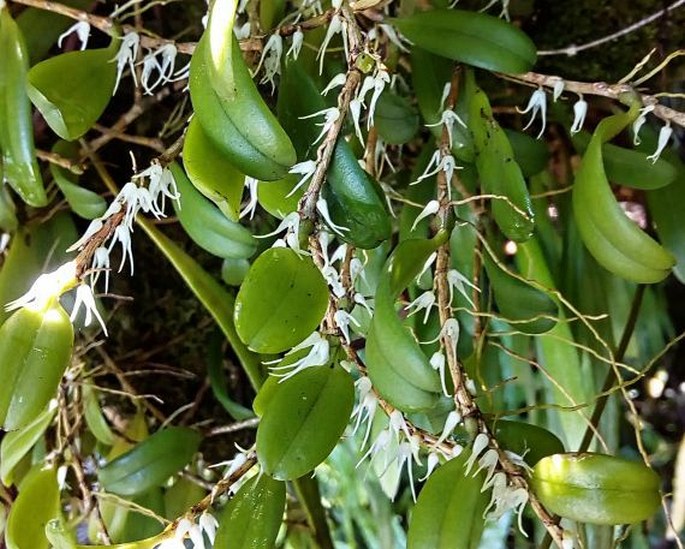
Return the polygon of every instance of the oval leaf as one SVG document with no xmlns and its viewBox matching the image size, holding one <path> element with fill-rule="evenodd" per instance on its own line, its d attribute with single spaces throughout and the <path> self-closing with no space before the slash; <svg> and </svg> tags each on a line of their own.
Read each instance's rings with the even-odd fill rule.
<svg viewBox="0 0 685 549">
<path fill-rule="evenodd" d="M 116 63 L 112 63 L 121 43 L 114 38 L 108 48 L 68 52 L 45 60 L 32 67 L 28 74 L 27 92 L 31 100 L 54 132 L 64 140 L 73 141 L 87 132 L 99 118 L 108 104 L 113 93 L 116 80 Z"/>
<path fill-rule="evenodd" d="M 479 545 L 485 521 L 483 517 L 490 495 L 481 491 L 485 476 L 483 472 L 475 476 L 465 476 L 465 464 L 469 452 L 465 451 L 459 457 L 452 459 L 437 469 L 430 477 L 420 494 L 412 515 L 407 538 L 407 549 L 429 548 L 434 549 L 476 549 Z"/>
<path fill-rule="evenodd" d="M 285 483 L 274 479 L 266 475 L 260 475 L 247 481 L 228 504 L 220 517 L 214 545 L 217 549 L 229 548 L 234 549 L 269 549 L 273 547 L 282 521 L 285 505 Z"/>
<path fill-rule="evenodd" d="M 513 452 L 523 457 L 528 465 L 533 466 L 545 456 L 564 452 L 564 446 L 560 439 L 553 433 L 539 426 L 520 421 L 498 420 L 495 425 L 494 436 L 503 449 Z"/>
<path fill-rule="evenodd" d="M 295 251 L 284 248 L 271 248 L 260 255 L 250 269 L 236 298 L 235 311 L 235 323 L 238 334 L 244 343 L 251 349 L 260 353 L 277 353 L 290 349 L 302 341 L 314 331 L 324 316 L 328 303 L 328 288 L 321 273 L 310 258 L 299 256 Z"/>
<path fill-rule="evenodd" d="M 269 400 L 257 431 L 257 452 L 259 460 L 266 473 L 280 480 L 292 480 L 307 474 L 326 458 L 334 448 L 348 423 L 354 402 L 354 389 L 352 377 L 340 367 L 312 367 L 277 385 Z"/>
<path fill-rule="evenodd" d="M 184 467 L 192 458 L 199 446 L 202 437 L 195 431 L 187 428 L 177 427 L 169 427 L 160 430 L 128 451 L 107 464 L 98 473 L 99 480 L 105 490 L 119 495 L 128 496 L 139 494 L 160 485 L 170 477 Z"/>
<path fill-rule="evenodd" d="M 659 478 L 654 471 L 640 462 L 633 462 L 608 455 L 588 453 L 568 453 L 549 456 L 540 460 L 534 468 L 531 483 L 536 494 L 545 507 L 554 513 L 566 518 L 586 523 L 611 525 L 618 524 L 632 524 L 649 518 L 660 507 Z"/>
<path fill-rule="evenodd" d="M 516 27 L 501 19 L 486 14 L 454 9 L 438 9 L 430 11 L 418 12 L 409 17 L 392 20 L 404 36 L 419 47 L 441 56 L 492 71 L 519 73 L 530 71 L 535 63 L 537 54 L 535 46 L 528 36 Z"/>
</svg>

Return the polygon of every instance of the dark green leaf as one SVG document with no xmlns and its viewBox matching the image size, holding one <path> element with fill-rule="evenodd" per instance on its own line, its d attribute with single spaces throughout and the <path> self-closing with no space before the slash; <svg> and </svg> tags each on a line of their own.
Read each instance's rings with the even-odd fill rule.
<svg viewBox="0 0 685 549">
<path fill-rule="evenodd" d="M 238 334 L 244 343 L 252 350 L 262 353 L 276 353 L 288 350 L 302 341 L 313 332 L 322 320 L 328 304 L 328 291 L 326 283 L 321 273 L 310 258 L 299 256 L 295 251 L 284 248 L 271 248 L 260 255 L 250 269 L 236 298 L 235 311 L 235 323 Z"/>
<path fill-rule="evenodd" d="M 379 98 L 374 115 L 374 123 L 381 138 L 387 143 L 393 145 L 400 145 L 408 142 L 415 136 L 419 128 L 419 120 L 416 111 L 407 99 L 389 91 L 384 91 Z"/>
<path fill-rule="evenodd" d="M 340 367 L 319 366 L 306 369 L 276 386 L 267 404 L 257 432 L 257 452 L 259 460 L 266 473 L 280 480 L 292 480 L 307 474 L 326 458 L 334 448 L 348 423 L 354 402 L 354 390 L 352 377 Z"/>
</svg>

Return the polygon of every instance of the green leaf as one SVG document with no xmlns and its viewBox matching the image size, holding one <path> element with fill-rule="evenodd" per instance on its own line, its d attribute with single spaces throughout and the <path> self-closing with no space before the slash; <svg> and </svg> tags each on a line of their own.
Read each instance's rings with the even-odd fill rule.
<svg viewBox="0 0 685 549">
<path fill-rule="evenodd" d="M 233 286 L 240 286 L 244 280 L 250 267 L 250 262 L 246 259 L 241 259 L 225 258 L 222 264 L 221 273 L 221 278 L 226 285 Z"/>
<path fill-rule="evenodd" d="M 4 485 L 9 486 L 13 481 L 13 469 L 20 461 L 33 447 L 42 436 L 54 418 L 57 411 L 57 403 L 53 401 L 48 407 L 29 424 L 20 430 L 5 434 L 0 445 L 0 477 Z"/>
<path fill-rule="evenodd" d="M 28 474 L 19 487 L 19 494 L 12 506 L 8 519 L 5 535 L 5 541 L 8 549 L 48 549 L 50 545 L 45 534 L 45 528 L 48 522 L 59 515 L 59 491 L 56 470 L 52 469 L 41 469 L 42 465 L 38 465 Z"/>
<path fill-rule="evenodd" d="M 649 190 L 659 189 L 668 185 L 674 181 L 678 173 L 676 167 L 665 158 L 660 158 L 653 162 L 647 159 L 647 155 L 643 151 L 629 149 L 608 143 L 603 143 L 602 148 L 603 163 L 607 178 L 612 182 L 638 189 Z M 582 153 L 587 149 L 591 138 L 590 134 L 586 132 L 579 132 L 572 137 L 573 143 L 577 150 Z"/>
<path fill-rule="evenodd" d="M 548 430 L 533 424 L 520 421 L 499 420 L 495 423 L 493 434 L 499 445 L 505 450 L 513 452 L 523 457 L 528 465 L 533 466 L 541 459 L 547 456 L 564 452 L 564 445 L 557 436 Z"/>
<path fill-rule="evenodd" d="M 256 249 L 256 240 L 245 227 L 228 219 L 213 203 L 208 200 L 190 183 L 183 170 L 177 163 L 171 163 L 169 168 L 174 177 L 180 196 L 179 201 L 172 201 L 173 206 L 180 223 L 188 234 L 199 246 L 218 257 L 227 258 L 243 259 L 252 256 Z"/>
<path fill-rule="evenodd" d="M 540 334 L 549 331 L 556 325 L 559 309 L 555 301 L 545 292 L 515 277 L 495 263 L 488 254 L 483 254 L 483 262 L 493 289 L 494 297 L 500 312 L 511 325 L 513 329 L 528 334 Z"/>
<path fill-rule="evenodd" d="M 32 102 L 41 113 L 52 130 L 64 140 L 73 141 L 87 132 L 99 118 L 109 103 L 114 90 L 116 79 L 116 63 L 111 62 L 119 50 L 120 41 L 114 37 L 108 48 L 68 52 L 45 60 L 32 67 L 28 74 L 27 92 Z"/>
<path fill-rule="evenodd" d="M 74 338 L 72 325 L 64 309 L 56 302 L 47 305 L 41 310 L 26 308 L 18 309 L 0 328 L 0 362 L 3 366 L 3 382 L 0 388 L 0 419 L 3 429 L 8 431 L 19 429 L 28 425 L 42 412 L 56 392 L 63 374 L 71 358 Z"/>
<path fill-rule="evenodd" d="M 128 496 L 140 494 L 161 484 L 188 464 L 199 447 L 201 436 L 195 431 L 187 428 L 177 427 L 168 427 L 160 430 L 134 447 L 124 454 L 111 461 L 101 468 L 98 474 L 98 479 L 105 490 L 119 495 Z"/>
<path fill-rule="evenodd" d="M 218 548 L 245 549 L 269 549 L 273 547 L 283 518 L 286 492 L 285 483 L 271 478 L 267 475 L 260 475 L 247 481 L 231 500 L 222 513 L 220 518 L 214 546 Z"/>
<path fill-rule="evenodd" d="M 438 9 L 430 11 L 417 12 L 410 17 L 390 20 L 413 44 L 433 53 L 461 62 L 492 71 L 522 73 L 531 70 L 536 60 L 536 48 L 528 36 L 516 27 L 498 18 L 486 14 L 454 9 Z"/>
<path fill-rule="evenodd" d="M 7 7 L 2 7 L 0 11 L 0 67 L 0 149 L 2 153 L 3 178 L 20 196 L 28 204 L 35 207 L 42 207 L 48 203 L 39 167 L 35 155 L 32 120 L 30 104 L 26 91 L 26 84 L 28 65 L 28 59 L 21 31 L 11 16 Z"/>
<path fill-rule="evenodd" d="M 566 518 L 584 523 L 613 525 L 636 523 L 647 519 L 657 511 L 661 503 L 659 476 L 642 462 L 634 462 L 608 455 L 588 453 L 568 453 L 549 456 L 542 459 L 534 468 L 531 480 L 533 490 L 544 506 L 552 512 Z"/>
<path fill-rule="evenodd" d="M 303 195 L 306 189 L 302 186 L 290 195 L 299 180 L 299 176 L 293 174 L 289 174 L 284 178 L 276 181 L 266 182 L 260 182 L 257 188 L 258 198 L 259 204 L 270 214 L 282 220 L 288 213 L 297 211 L 299 201 Z"/>
<path fill-rule="evenodd" d="M 354 402 L 354 389 L 352 377 L 340 367 L 321 366 L 309 368 L 278 384 L 269 400 L 257 431 L 257 452 L 260 463 L 266 473 L 280 480 L 292 480 L 307 474 L 326 458 L 334 448 L 348 423 Z"/>
<path fill-rule="evenodd" d="M 521 170 L 522 174 L 526 178 L 539 173 L 546 168 L 549 160 L 549 151 L 546 141 L 536 139 L 525 133 L 506 128 L 504 131 L 513 151 L 514 157 Z"/>
<path fill-rule="evenodd" d="M 234 319 L 237 331 L 242 341 L 251 349 L 260 353 L 277 353 L 290 349 L 302 341 L 314 331 L 324 316 L 328 303 L 328 290 L 327 285 L 321 273 L 310 258 L 299 256 L 295 251 L 284 248 L 271 248 L 260 255 L 250 269 L 236 298 Z"/>
<path fill-rule="evenodd" d="M 429 478 L 422 490 L 412 514 L 407 537 L 407 549 L 429 548 L 434 549 L 478 549 L 485 521 L 483 515 L 489 500 L 489 492 L 481 492 L 485 477 L 484 471 L 472 477 L 473 472 L 466 477 L 465 462 L 471 452 L 465 451 L 458 457 L 450 460 L 435 471 Z"/>
<path fill-rule="evenodd" d="M 225 215 L 232 221 L 238 221 L 240 205 L 244 187 L 244 175 L 237 170 L 223 151 L 206 135 L 197 118 L 192 118 L 188 126 L 183 147 L 183 165 L 190 180 L 197 190 L 214 202 Z"/>
<path fill-rule="evenodd" d="M 192 258 L 162 233 L 148 220 L 138 217 L 137 221 L 178 272 L 191 290 L 217 323 L 226 337 L 255 389 L 260 386 L 263 375 L 259 358 L 244 345 L 238 335 L 233 321 L 234 309 L 234 297 L 228 292 Z"/>
<path fill-rule="evenodd" d="M 114 434 L 105 419 L 102 413 L 100 404 L 96 390 L 92 384 L 88 383 L 82 385 L 84 409 L 84 415 L 88 428 L 98 441 L 107 446 L 111 446 L 115 440 Z"/>
<path fill-rule="evenodd" d="M 380 137 L 387 143 L 393 145 L 400 145 L 408 142 L 415 136 L 419 128 L 419 123 L 418 114 L 407 99 L 389 91 L 384 91 L 379 97 L 374 115 L 374 123 Z"/>
<path fill-rule="evenodd" d="M 73 212 L 86 219 L 94 219 L 102 215 L 106 211 L 107 203 L 103 197 L 93 191 L 84 188 L 78 185 L 78 176 L 72 172 L 54 163 L 50 163 L 50 172 L 57 185 L 67 201 Z M 79 149 L 77 144 L 71 142 L 61 141 L 57 141 L 52 150 L 56 153 L 66 158 L 73 159 L 77 157 Z"/>
</svg>

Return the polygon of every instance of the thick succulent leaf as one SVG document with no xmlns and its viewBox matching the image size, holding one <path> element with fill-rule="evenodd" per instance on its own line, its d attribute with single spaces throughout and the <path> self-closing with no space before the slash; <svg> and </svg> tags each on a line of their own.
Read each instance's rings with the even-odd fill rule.
<svg viewBox="0 0 685 549">
<path fill-rule="evenodd" d="M 437 469 L 429 478 L 427 483 L 422 489 L 412 515 L 409 527 L 407 542 L 408 549 L 430 548 L 435 549 L 478 549 L 485 522 L 483 515 L 490 498 L 489 491 L 481 492 L 484 481 L 484 473 L 465 475 L 465 465 L 469 452 L 465 451 L 460 456 L 449 461 Z"/>
<path fill-rule="evenodd" d="M 321 273 L 310 258 L 299 256 L 295 251 L 284 248 L 271 248 L 260 255 L 250 269 L 236 298 L 235 309 L 235 326 L 242 341 L 252 350 L 262 353 L 276 353 L 288 350 L 302 341 L 313 332 L 322 320 L 328 304 L 328 291 L 326 283 Z"/>
<path fill-rule="evenodd" d="M 0 445 L 0 479 L 4 485 L 9 486 L 13 480 L 13 469 L 20 461 L 33 447 L 43 435 L 53 419 L 57 411 L 57 406 L 54 400 L 48 407 L 29 424 L 20 430 L 5 434 Z"/>
<path fill-rule="evenodd" d="M 533 424 L 520 421 L 498 420 L 495 424 L 493 433 L 499 445 L 506 450 L 522 456 L 528 465 L 533 466 L 541 459 L 549 455 L 561 453 L 565 450 L 563 444 L 557 436 L 547 429 Z"/>
<path fill-rule="evenodd" d="M 52 177 L 67 201 L 73 212 L 86 219 L 93 219 L 102 215 L 106 211 L 107 203 L 103 197 L 96 193 L 78 185 L 78 176 L 72 172 L 56 164 L 50 163 L 50 170 Z M 74 159 L 78 155 L 79 149 L 78 145 L 74 143 L 63 141 L 59 141 L 52 147 L 54 152 L 66 158 Z"/>
<path fill-rule="evenodd" d="M 255 416 L 251 411 L 238 403 L 231 397 L 228 390 L 229 380 L 224 369 L 224 359 L 222 347 L 223 337 L 217 332 L 210 340 L 207 346 L 206 351 L 207 374 L 213 394 L 216 399 L 233 419 L 239 421 Z"/>
<path fill-rule="evenodd" d="M 256 240 L 245 227 L 227 218 L 211 201 L 206 198 L 191 184 L 182 168 L 177 163 L 173 163 L 169 166 L 178 187 L 180 197 L 179 201 L 173 201 L 174 210 L 181 224 L 190 237 L 202 248 L 219 257 L 226 258 L 243 259 L 252 256 L 256 249 Z"/>
<path fill-rule="evenodd" d="M 379 98 L 374 115 L 374 123 L 380 137 L 387 143 L 393 145 L 400 145 L 408 142 L 415 136 L 419 128 L 419 121 L 417 112 L 406 98 L 398 95 L 389 91 L 384 91 Z"/>
<path fill-rule="evenodd" d="M 642 151 L 629 149 L 605 142 L 602 146 L 602 157 L 607 179 L 612 182 L 638 189 L 649 190 L 659 189 L 668 185 L 674 181 L 678 173 L 677 169 L 667 158 L 660 158 L 653 162 L 647 159 L 647 154 Z M 586 151 L 592 136 L 585 131 L 573 135 L 573 144 L 581 153 Z"/>
<path fill-rule="evenodd" d="M 48 549 L 50 545 L 45 533 L 45 527 L 50 520 L 57 518 L 59 511 L 59 490 L 56 470 L 50 468 L 43 469 L 36 465 L 19 486 L 19 494 L 12 506 L 8 519 L 5 535 L 5 541 L 8 549 Z"/>
<path fill-rule="evenodd" d="M 417 12 L 410 17 L 391 20 L 406 37 L 419 47 L 450 59 L 492 71 L 519 73 L 531 70 L 536 60 L 537 55 L 535 46 L 527 35 L 513 25 L 496 17 L 485 14 L 455 9 L 438 9 L 429 11 Z"/>
<path fill-rule="evenodd" d="M 35 207 L 42 207 L 48 203 L 39 167 L 35 155 L 31 109 L 26 90 L 26 84 L 28 65 L 28 58 L 22 33 L 16 23 L 12 18 L 7 7 L 1 7 L 0 12 L 0 93 L 0 149 L 2 153 L 3 178 L 20 196 L 28 204 Z"/>
<path fill-rule="evenodd" d="M 17 310 L 0 328 L 0 362 L 3 366 L 3 382 L 0 386 L 0 419 L 3 429 L 10 431 L 19 429 L 31 423 L 45 408 L 56 393 L 59 383 L 71 357 L 74 338 L 72 325 L 67 314 L 59 304 L 53 302 L 43 310 L 24 308 Z"/>
<path fill-rule="evenodd" d="M 226 153 L 214 144 L 212 140 L 206 135 L 197 118 L 192 118 L 188 126 L 183 147 L 183 165 L 190 180 L 197 190 L 214 202 L 225 215 L 232 221 L 238 221 L 240 205 L 244 187 L 244 175 L 234 167 Z"/>
<path fill-rule="evenodd" d="M 108 48 L 68 52 L 45 60 L 32 67 L 28 74 L 28 84 L 27 89 L 29 97 L 54 132 L 63 139 L 70 141 L 77 139 L 87 132 L 99 118 L 110 101 L 116 81 L 116 63 L 111 62 L 118 50 L 120 43 L 114 38 Z"/>
<path fill-rule="evenodd" d="M 280 480 L 292 480 L 307 474 L 323 461 L 335 447 L 347 424 L 354 404 L 354 390 L 353 381 L 349 374 L 340 367 L 321 366 L 309 368 L 280 383 L 274 388 L 258 427 L 257 436 L 257 453 L 264 472 Z"/>
<path fill-rule="evenodd" d="M 584 523 L 613 525 L 618 524 L 631 524 L 645 520 L 655 513 L 661 502 L 659 490 L 660 482 L 659 476 L 642 462 L 635 462 L 608 455 L 588 453 L 553 454 L 540 460 L 534 468 L 531 480 L 532 487 L 543 505 L 552 512 L 566 518 Z"/>
<path fill-rule="evenodd" d="M 263 474 L 248 480 L 231 500 L 222 513 L 220 518 L 214 546 L 218 548 L 253 549 L 268 549 L 274 546 L 276 538 L 283 519 L 286 492 L 285 483 Z"/>
<path fill-rule="evenodd" d="M 195 430 L 179 427 L 168 427 L 160 430 L 125 453 L 106 464 L 98 473 L 98 478 L 103 488 L 108 491 L 119 495 L 128 496 L 139 494 L 158 486 L 185 466 L 192 458 L 199 446 L 202 437 Z"/>
</svg>

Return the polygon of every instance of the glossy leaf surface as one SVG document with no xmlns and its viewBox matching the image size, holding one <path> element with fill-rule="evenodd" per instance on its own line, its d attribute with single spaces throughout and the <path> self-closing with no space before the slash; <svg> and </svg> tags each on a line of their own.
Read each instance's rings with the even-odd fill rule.
<svg viewBox="0 0 685 549">
<path fill-rule="evenodd" d="M 13 482 L 13 477 L 12 473 L 14 468 L 20 461 L 33 447 L 43 435 L 55 416 L 57 409 L 56 402 L 54 405 L 50 404 L 47 409 L 35 418 L 30 424 L 26 425 L 23 429 L 5 434 L 0 445 L 0 478 L 4 485 L 8 486 Z"/>
<path fill-rule="evenodd" d="M 158 431 L 128 451 L 102 467 L 98 474 L 99 481 L 105 490 L 119 495 L 128 496 L 139 494 L 160 485 L 166 480 L 185 466 L 191 459 L 198 448 L 201 440 L 199 433 L 190 429 L 179 427 L 168 427 Z"/>
<path fill-rule="evenodd" d="M 39 167 L 35 155 L 32 119 L 30 103 L 26 90 L 26 83 L 28 67 L 28 56 L 21 31 L 9 13 L 8 8 L 4 7 L 0 9 L 0 91 L 0 149 L 2 153 L 2 168 L 4 178 L 28 205 L 39 207 L 48 204 Z"/>
<path fill-rule="evenodd" d="M 33 421 L 43 410 L 56 393 L 59 383 L 71 357 L 74 338 L 72 325 L 67 314 L 59 304 L 54 303 L 41 310 L 23 308 L 16 311 L 0 328 L 0 362 L 3 366 L 3 383 L 0 387 L 0 417 L 3 429 L 10 431 L 24 427 Z"/>
<path fill-rule="evenodd" d="M 408 549 L 432 548 L 441 549 L 478 549 L 485 522 L 483 516 L 490 497 L 488 492 L 481 491 L 484 481 L 484 473 L 465 475 L 465 465 L 469 452 L 465 451 L 458 457 L 450 460 L 435 471 L 422 489 L 412 515 L 409 527 L 407 543 Z"/>
<path fill-rule="evenodd" d="M 418 131 L 419 127 L 419 122 L 418 115 L 407 99 L 392 92 L 385 92 L 380 95 L 374 115 L 374 124 L 379 134 L 383 141 L 389 144 L 398 145 L 406 143 L 412 139 Z"/>
<path fill-rule="evenodd" d="M 50 170 L 52 177 L 67 201 L 73 212 L 86 219 L 93 219 L 102 215 L 107 210 L 107 202 L 101 195 L 78 185 L 78 176 L 66 169 L 56 164 L 50 163 Z M 74 159 L 78 156 L 79 149 L 78 145 L 69 142 L 59 141 L 53 147 L 53 151 L 65 158 Z"/>
<path fill-rule="evenodd" d="M 264 471 L 278 480 L 292 480 L 307 474 L 326 458 L 334 448 L 348 423 L 354 402 L 353 379 L 340 367 L 319 366 L 306 369 L 276 386 L 268 402 L 257 431 L 257 454 Z"/>
<path fill-rule="evenodd" d="M 68 52 L 45 60 L 32 67 L 28 74 L 28 95 L 53 131 L 61 138 L 70 141 L 77 139 L 87 132 L 100 117 L 109 103 L 116 82 L 116 63 L 111 62 L 119 49 L 119 41 L 114 38 L 108 48 Z"/>
<path fill-rule="evenodd" d="M 542 503 L 551 511 L 565 518 L 591 524 L 630 524 L 645 520 L 655 513 L 661 502 L 659 491 L 659 477 L 654 471 L 640 462 L 633 462 L 607 455 L 587 453 L 583 454 L 569 453 L 549 456 L 538 462 L 533 471 L 532 480 L 532 487 Z"/>
<path fill-rule="evenodd" d="M 274 546 L 277 534 L 282 523 L 286 496 L 285 483 L 274 479 L 264 473 L 247 481 L 230 501 L 222 513 L 220 518 L 214 546 L 218 549 L 268 549 Z"/>
<path fill-rule="evenodd" d="M 455 9 L 438 9 L 429 11 L 418 12 L 409 17 L 391 20 L 412 43 L 422 48 L 450 59 L 492 71 L 519 73 L 531 70 L 536 60 L 536 49 L 529 37 L 516 27 L 496 17 L 480 13 Z"/>
<path fill-rule="evenodd" d="M 278 353 L 289 349 L 301 342 L 314 331 L 323 318 L 328 302 L 328 289 L 323 276 L 310 258 L 298 256 L 295 251 L 284 248 L 272 248 L 261 254 L 251 267 L 236 298 L 235 309 L 235 325 L 240 338 L 252 350 L 262 353 Z"/>
<path fill-rule="evenodd" d="M 528 465 L 533 466 L 544 457 L 564 452 L 564 446 L 557 436 L 550 431 L 537 425 L 520 421 L 498 420 L 495 424 L 493 434 L 502 448 L 522 456 Z"/>
<path fill-rule="evenodd" d="M 229 219 L 210 201 L 206 198 L 191 184 L 182 168 L 174 162 L 169 168 L 175 179 L 180 195 L 179 201 L 173 201 L 174 210 L 181 224 L 190 237 L 202 248 L 219 257 L 226 258 L 248 258 L 256 251 L 256 240 L 245 227 Z"/>
<path fill-rule="evenodd" d="M 232 221 L 238 221 L 239 209 L 244 186 L 244 176 L 233 165 L 227 156 L 205 133 L 197 118 L 192 118 L 188 126 L 183 147 L 183 165 L 188 177 L 197 190 L 214 202 L 225 215 Z"/>
<path fill-rule="evenodd" d="M 19 495 L 12 506 L 8 519 L 5 535 L 5 541 L 8 549 L 48 549 L 50 545 L 45 534 L 45 528 L 48 522 L 59 515 L 59 490 L 57 482 L 57 475 L 54 469 L 42 469 L 38 466 L 29 473 L 20 486 Z"/>
</svg>

